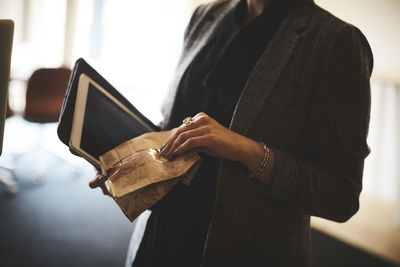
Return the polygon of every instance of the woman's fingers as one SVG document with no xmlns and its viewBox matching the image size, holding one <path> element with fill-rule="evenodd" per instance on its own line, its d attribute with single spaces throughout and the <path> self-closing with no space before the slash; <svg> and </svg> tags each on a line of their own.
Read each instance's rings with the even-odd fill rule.
<svg viewBox="0 0 400 267">
<path fill-rule="evenodd" d="M 213 144 L 213 136 L 211 135 L 199 135 L 190 138 L 185 141 L 177 147 L 175 154 L 175 156 L 178 156 L 188 151 L 190 151 L 203 152 L 213 156 L 217 156 L 219 155 L 212 150 Z"/>
<path fill-rule="evenodd" d="M 89 183 L 90 188 L 92 188 L 93 189 L 98 187 L 101 186 L 102 183 L 99 178 L 99 175 L 96 175 L 94 179 L 92 179 Z"/>
<path fill-rule="evenodd" d="M 191 129 L 197 128 L 198 126 L 197 118 L 202 115 L 199 114 L 192 118 L 192 121 L 190 125 L 187 125 L 183 124 L 176 128 L 176 129 L 174 132 L 168 139 L 164 145 L 162 150 L 160 155 L 166 158 L 170 158 L 172 156 L 173 150 L 171 150 L 171 147 L 176 139 L 177 139 L 179 135 L 188 130 Z"/>
<path fill-rule="evenodd" d="M 169 149 L 170 154 L 169 152 L 170 157 L 178 155 L 178 151 L 177 149 L 184 143 L 191 140 L 192 139 L 199 136 L 203 136 L 208 135 L 210 131 L 209 127 L 205 126 L 204 127 L 196 128 L 182 132 L 172 141 L 170 142 L 172 143 Z"/>
<path fill-rule="evenodd" d="M 161 151 L 160 155 L 168 159 L 172 159 L 174 156 L 179 155 L 185 152 L 191 150 L 198 151 L 200 147 L 204 146 L 203 150 L 210 152 L 206 154 L 212 154 L 210 147 L 210 143 L 206 141 L 211 139 L 208 137 L 212 132 L 213 126 L 216 122 L 204 112 L 200 112 L 193 117 L 191 124 L 182 124 L 181 126 L 177 127 L 173 134 L 168 138 Z M 190 141 L 194 138 L 200 136 L 206 137 L 202 139 L 199 141 L 205 143 L 202 145 L 197 142 L 200 140 Z M 181 148 L 179 147 L 185 143 L 187 144 Z"/>
<path fill-rule="evenodd" d="M 162 147 L 161 151 L 160 156 L 167 158 L 169 157 L 170 152 L 170 148 L 173 142 L 173 140 L 175 140 L 177 133 L 179 129 L 179 126 L 174 132 L 168 139 Z"/>
<path fill-rule="evenodd" d="M 89 187 L 93 189 L 100 187 L 104 195 L 110 195 L 104 183 L 103 175 L 102 174 L 98 172 L 95 177 L 95 178 L 90 181 L 89 183 Z"/>
</svg>

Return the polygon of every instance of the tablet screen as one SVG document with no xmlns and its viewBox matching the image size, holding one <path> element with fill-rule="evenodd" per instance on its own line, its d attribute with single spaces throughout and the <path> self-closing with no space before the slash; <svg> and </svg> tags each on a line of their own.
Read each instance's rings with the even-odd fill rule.
<svg viewBox="0 0 400 267">
<path fill-rule="evenodd" d="M 86 106 L 85 115 L 83 123 L 80 147 L 87 152 L 96 158 L 125 141 L 149 131 L 144 126 L 109 99 L 91 83 L 89 85 Z"/>
<path fill-rule="evenodd" d="M 74 119 L 71 134 L 71 141 L 70 146 L 79 152 L 92 163 L 99 164 L 98 160 L 100 156 L 113 148 L 130 139 L 153 130 L 151 127 L 146 124 L 111 95 L 87 76 L 82 74 L 79 82 L 77 98 L 75 106 Z"/>
</svg>

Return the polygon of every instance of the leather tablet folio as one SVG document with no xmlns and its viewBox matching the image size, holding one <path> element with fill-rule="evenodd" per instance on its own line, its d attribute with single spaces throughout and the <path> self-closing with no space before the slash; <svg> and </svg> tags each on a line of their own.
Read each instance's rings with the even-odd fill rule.
<svg viewBox="0 0 400 267">
<path fill-rule="evenodd" d="M 99 167 L 98 157 L 120 144 L 132 138 L 151 131 L 157 131 L 160 129 L 143 115 L 107 81 L 84 60 L 82 58 L 77 60 L 72 73 L 64 101 L 59 121 L 57 132 L 61 141 L 90 162 L 95 166 Z"/>
<path fill-rule="evenodd" d="M 14 24 L 12 20 L 0 20 L 0 156 L 2 152 L 3 137 L 5 120 L 6 114 L 6 110 L 8 95 L 8 87 L 10 71 L 11 56 L 13 37 L 14 28 Z"/>
</svg>

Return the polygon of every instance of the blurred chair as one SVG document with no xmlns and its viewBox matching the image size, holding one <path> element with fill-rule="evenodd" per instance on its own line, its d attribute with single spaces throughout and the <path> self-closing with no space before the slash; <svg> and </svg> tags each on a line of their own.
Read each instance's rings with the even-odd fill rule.
<svg viewBox="0 0 400 267">
<path fill-rule="evenodd" d="M 63 102 L 71 73 L 71 70 L 67 68 L 42 68 L 34 72 L 28 81 L 26 96 L 26 104 L 23 117 L 27 120 L 33 122 L 45 123 L 58 121 Z"/>
<path fill-rule="evenodd" d="M 44 68 L 36 70 L 31 76 L 28 81 L 26 95 L 26 103 L 25 110 L 23 115 L 24 119 L 31 122 L 45 124 L 43 123 L 57 122 L 59 118 L 60 113 L 71 73 L 70 69 L 62 67 L 63 68 Z M 36 183 L 40 183 L 47 169 L 47 165 L 46 162 L 39 161 L 35 163 L 35 170 L 33 182 Z M 37 149 L 43 149 L 44 125 L 40 125 L 40 129 L 41 131 L 39 135 L 40 140 L 37 143 Z"/>
</svg>

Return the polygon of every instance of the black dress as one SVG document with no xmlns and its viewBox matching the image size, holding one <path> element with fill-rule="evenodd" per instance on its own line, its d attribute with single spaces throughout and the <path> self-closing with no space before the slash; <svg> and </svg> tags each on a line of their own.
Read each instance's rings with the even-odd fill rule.
<svg viewBox="0 0 400 267">
<path fill-rule="evenodd" d="M 172 125 L 176 127 L 182 124 L 182 119 L 188 116 L 193 116 L 199 112 L 205 112 L 225 127 L 229 127 L 234 109 L 251 71 L 287 14 L 292 4 L 293 0 L 278 0 L 268 9 L 246 26 L 241 26 L 247 11 L 246 1 L 242 0 L 221 22 L 216 34 L 196 57 L 183 75 L 178 91 L 173 114 L 171 114 Z M 144 235 L 133 264 L 134 267 L 149 266 L 200 266 L 202 255 L 214 202 L 216 178 L 220 159 L 202 154 L 202 163 L 199 170 L 188 187 L 178 183 L 165 197 L 152 207 L 152 212 L 148 220 Z"/>
</svg>

